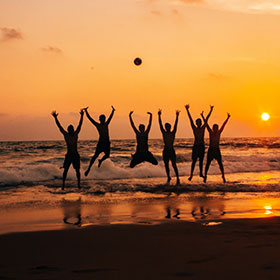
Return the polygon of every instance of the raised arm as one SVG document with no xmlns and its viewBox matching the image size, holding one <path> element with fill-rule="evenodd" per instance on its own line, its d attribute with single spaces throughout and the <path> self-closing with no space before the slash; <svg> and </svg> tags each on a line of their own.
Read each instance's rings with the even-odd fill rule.
<svg viewBox="0 0 280 280">
<path fill-rule="evenodd" d="M 111 108 L 112 106 L 112 111 L 107 121 L 105 122 L 108 124 L 109 124 L 114 114 L 115 110 L 115 109 L 112 105 Z"/>
<path fill-rule="evenodd" d="M 165 131 L 163 126 L 162 123 L 161 115 L 162 111 L 160 108 L 158 112 L 158 117 L 160 129 L 163 134 Z"/>
<path fill-rule="evenodd" d="M 133 129 L 136 134 L 139 133 L 139 132 L 135 126 L 134 122 L 132 118 L 133 111 L 132 110 L 129 114 L 130 123 Z"/>
<path fill-rule="evenodd" d="M 176 112 L 176 117 L 173 130 L 173 133 L 176 133 L 177 132 L 178 120 L 180 112 L 178 109 Z"/>
<path fill-rule="evenodd" d="M 224 122 L 219 131 L 221 134 L 224 129 L 230 117 L 230 115 L 231 114 L 227 113 L 227 118 Z"/>
<path fill-rule="evenodd" d="M 204 124 L 205 124 L 208 131 L 210 134 L 212 131 L 212 130 L 209 125 L 203 114 L 203 111 L 201 114 L 202 120 L 203 118 Z"/>
<path fill-rule="evenodd" d="M 80 132 L 82 125 L 83 121 L 84 111 L 82 108 L 80 111 L 80 119 L 79 123 L 75 132 L 76 133 L 78 134 Z"/>
<path fill-rule="evenodd" d="M 205 122 L 204 120 L 204 124 L 205 126 L 208 122 L 210 116 L 211 116 L 214 106 L 210 105 L 210 110 L 207 116 L 206 117 Z"/>
<path fill-rule="evenodd" d="M 87 117 L 93 125 L 97 126 L 98 125 L 98 121 L 97 123 L 94 119 L 92 119 L 89 113 L 88 112 L 88 107 L 87 107 L 83 109 L 85 112 Z"/>
<path fill-rule="evenodd" d="M 148 112 L 146 113 L 150 115 L 149 122 L 149 123 L 147 127 L 146 132 L 149 133 L 151 128 L 152 122 L 152 113 Z"/>
<path fill-rule="evenodd" d="M 63 128 L 60 123 L 58 119 L 58 113 L 55 112 L 57 111 L 54 111 L 50 114 L 54 117 L 57 127 L 58 125 L 58 127 L 60 131 L 63 135 L 67 134 L 67 133 Z"/>
<path fill-rule="evenodd" d="M 194 130 L 195 126 L 193 120 L 189 111 L 189 107 L 190 107 L 188 103 L 186 106 L 185 104 L 185 107 L 187 111 L 188 116 L 190 121 L 191 126 Z"/>
</svg>

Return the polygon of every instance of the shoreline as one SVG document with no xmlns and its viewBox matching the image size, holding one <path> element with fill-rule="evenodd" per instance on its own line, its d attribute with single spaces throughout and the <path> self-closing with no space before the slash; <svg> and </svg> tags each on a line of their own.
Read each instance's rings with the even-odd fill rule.
<svg viewBox="0 0 280 280">
<path fill-rule="evenodd" d="M 204 226 L 200 223 L 195 223 L 184 221 L 173 221 L 155 225 L 103 225 L 74 229 L 17 233 L 0 235 L 0 244 L 2 251 L 0 258 L 0 279 L 176 279 L 180 278 L 201 279 L 205 278 L 212 279 L 279 279 L 280 262 L 278 258 L 280 247 L 280 217 L 273 218 L 221 220 L 222 224 L 214 226 Z"/>
</svg>

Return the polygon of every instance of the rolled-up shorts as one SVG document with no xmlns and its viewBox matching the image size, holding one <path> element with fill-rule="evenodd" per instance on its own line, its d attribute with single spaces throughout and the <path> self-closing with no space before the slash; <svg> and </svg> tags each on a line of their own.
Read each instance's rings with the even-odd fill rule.
<svg viewBox="0 0 280 280">
<path fill-rule="evenodd" d="M 63 166 L 64 169 L 69 168 L 72 163 L 74 169 L 77 170 L 81 169 L 80 168 L 80 157 L 78 153 L 67 153 L 65 156 L 65 158 Z"/>
<path fill-rule="evenodd" d="M 222 158 L 221 153 L 219 148 L 209 148 L 208 150 L 207 157 L 207 161 L 213 161 L 211 160 L 216 159 L 217 161 L 221 161 Z"/>
<path fill-rule="evenodd" d="M 203 145 L 195 145 L 193 146 L 192 155 L 192 159 L 195 160 L 198 158 L 200 159 L 200 160 L 204 158 L 205 150 L 205 146 Z"/>
<path fill-rule="evenodd" d="M 163 158 L 164 162 L 168 162 L 170 159 L 173 163 L 173 161 L 176 161 L 176 154 L 174 149 L 164 149 L 163 152 Z"/>
</svg>

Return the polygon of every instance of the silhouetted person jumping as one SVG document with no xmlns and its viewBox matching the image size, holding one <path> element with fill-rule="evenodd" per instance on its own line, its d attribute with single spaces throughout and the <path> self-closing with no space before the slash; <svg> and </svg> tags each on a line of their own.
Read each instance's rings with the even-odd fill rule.
<svg viewBox="0 0 280 280">
<path fill-rule="evenodd" d="M 150 115 L 149 123 L 147 128 L 145 131 L 145 125 L 141 124 L 139 126 L 139 131 L 135 126 L 132 117 L 133 111 L 129 112 L 129 117 L 131 125 L 136 135 L 137 143 L 136 154 L 132 155 L 132 159 L 130 163 L 130 167 L 132 168 L 141 163 L 145 161 L 152 163 L 153 165 L 157 165 L 158 163 L 154 156 L 152 154 L 148 149 L 148 135 L 150 131 L 152 122 L 152 113 L 148 112 L 146 113 Z"/>
<path fill-rule="evenodd" d="M 78 182 L 78 188 L 80 188 L 80 157 L 77 149 L 78 135 L 81 129 L 82 124 L 83 122 L 83 118 L 84 112 L 82 109 L 80 112 L 81 117 L 77 128 L 75 131 L 73 125 L 69 125 L 66 132 L 65 130 L 64 130 L 60 123 L 58 119 L 58 113 L 55 111 L 52 112 L 52 116 L 53 116 L 58 127 L 60 131 L 63 135 L 66 143 L 67 145 L 67 153 L 65 156 L 65 160 L 63 166 L 64 170 L 63 175 L 63 183 L 62 190 L 64 190 L 66 177 L 71 164 L 72 164 L 74 169 L 75 169 Z"/>
<path fill-rule="evenodd" d="M 219 165 L 224 183 L 226 182 L 222 160 L 222 158 L 219 146 L 220 142 L 220 137 L 230 117 L 230 116 L 229 112 L 227 118 L 224 122 L 221 128 L 219 130 L 219 126 L 216 124 L 213 125 L 213 129 L 211 129 L 207 122 L 207 129 L 209 133 L 210 141 L 210 143 L 207 155 L 207 163 L 206 163 L 204 180 L 205 184 L 207 180 L 207 175 L 212 159 L 216 159 Z M 202 112 L 201 117 L 206 121 L 204 117 Z"/>
<path fill-rule="evenodd" d="M 102 152 L 104 153 L 104 156 L 100 159 L 98 164 L 98 168 L 100 167 L 103 161 L 110 157 L 110 146 L 109 131 L 108 127 L 112 118 L 114 114 L 115 109 L 112 105 L 112 111 L 107 121 L 106 120 L 106 116 L 102 114 L 102 115 L 99 116 L 100 123 L 99 123 L 92 119 L 87 110 L 89 108 L 88 107 L 84 109 L 87 117 L 91 122 L 97 129 L 99 134 L 99 138 L 96 149 L 95 153 L 92 158 L 89 165 L 88 169 L 84 172 L 86 177 L 89 173 L 91 168 L 95 161 Z"/>
<path fill-rule="evenodd" d="M 169 161 L 171 161 L 174 170 L 177 178 L 177 185 L 180 184 L 179 176 L 177 167 L 176 162 L 176 154 L 174 148 L 174 143 L 176 131 L 177 131 L 178 119 L 180 111 L 176 111 L 176 118 L 173 130 L 171 132 L 171 126 L 169 123 L 165 123 L 165 130 L 162 124 L 161 115 L 162 111 L 160 109 L 158 112 L 160 130 L 161 130 L 163 137 L 164 143 L 163 158 L 165 166 L 167 177 L 167 183 L 169 184 L 170 180 L 171 181 L 169 165 Z"/>
<path fill-rule="evenodd" d="M 205 129 L 207 125 L 208 120 L 213 110 L 214 106 L 210 106 L 210 110 L 205 120 L 203 125 L 202 126 L 202 121 L 200 118 L 196 119 L 196 126 L 194 123 L 189 110 L 190 106 L 189 105 L 185 105 L 193 132 L 194 136 L 194 143 L 192 151 L 192 158 L 191 173 L 189 178 L 188 179 L 190 182 L 192 179 L 194 170 L 197 159 L 199 159 L 200 177 L 204 178 L 203 177 L 203 162 L 205 151 L 205 146 L 204 139 Z"/>
</svg>

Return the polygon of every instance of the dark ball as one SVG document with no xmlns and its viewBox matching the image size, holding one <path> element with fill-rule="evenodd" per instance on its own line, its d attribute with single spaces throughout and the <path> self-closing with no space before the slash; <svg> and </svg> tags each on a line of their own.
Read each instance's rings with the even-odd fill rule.
<svg viewBox="0 0 280 280">
<path fill-rule="evenodd" d="M 142 61 L 141 59 L 137 57 L 137 58 L 134 59 L 134 64 L 137 66 L 141 65 Z"/>
</svg>

